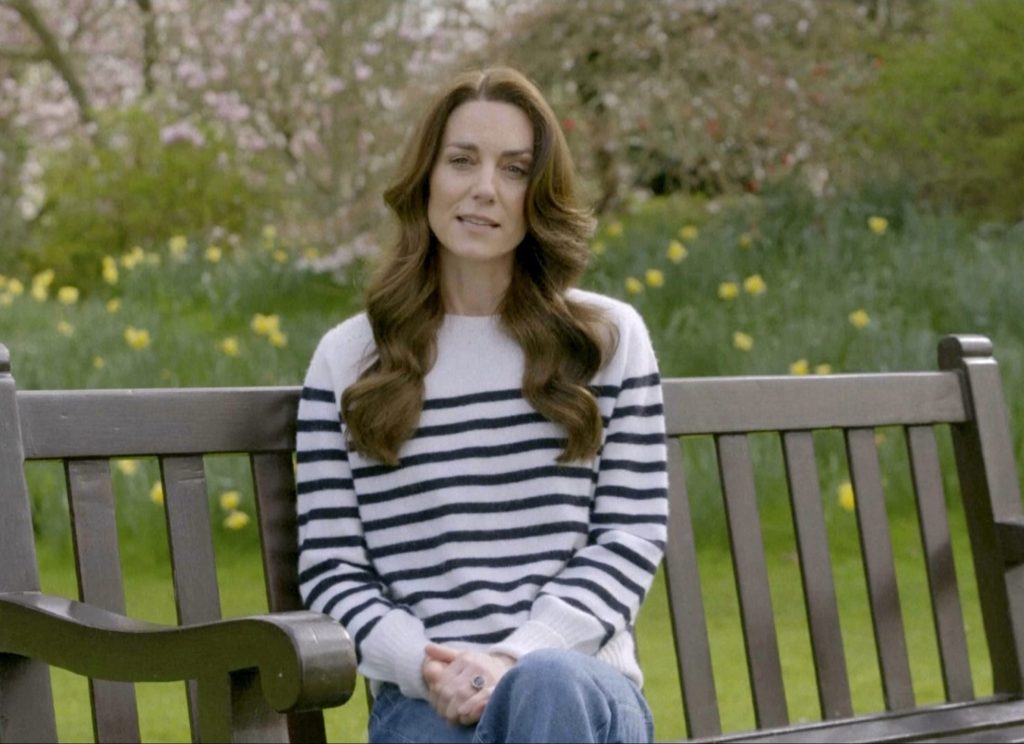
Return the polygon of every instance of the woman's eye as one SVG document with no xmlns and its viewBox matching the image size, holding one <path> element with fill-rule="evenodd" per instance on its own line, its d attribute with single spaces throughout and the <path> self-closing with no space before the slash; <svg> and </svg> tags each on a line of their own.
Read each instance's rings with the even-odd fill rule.
<svg viewBox="0 0 1024 744">
<path fill-rule="evenodd" d="M 528 175 L 528 170 L 521 166 L 517 165 L 509 165 L 508 168 L 509 172 L 518 177 L 523 177 Z"/>
<path fill-rule="evenodd" d="M 462 166 L 469 165 L 470 161 L 468 157 L 462 156 L 455 156 L 448 161 L 453 165 L 458 166 Z"/>
</svg>

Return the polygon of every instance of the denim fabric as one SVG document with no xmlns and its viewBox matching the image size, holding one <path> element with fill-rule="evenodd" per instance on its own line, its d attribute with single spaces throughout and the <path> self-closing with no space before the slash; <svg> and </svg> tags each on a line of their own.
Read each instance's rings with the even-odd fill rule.
<svg viewBox="0 0 1024 744">
<path fill-rule="evenodd" d="M 425 700 L 405 698 L 394 685 L 384 684 L 374 703 L 369 724 L 369 741 L 373 744 L 380 742 L 478 742 L 482 744 L 503 742 L 653 742 L 653 723 L 649 708 L 640 690 L 622 674 L 607 664 L 592 657 L 572 651 L 542 650 L 525 655 L 499 682 L 478 725 L 466 727 L 450 724 L 438 715 Z"/>
</svg>

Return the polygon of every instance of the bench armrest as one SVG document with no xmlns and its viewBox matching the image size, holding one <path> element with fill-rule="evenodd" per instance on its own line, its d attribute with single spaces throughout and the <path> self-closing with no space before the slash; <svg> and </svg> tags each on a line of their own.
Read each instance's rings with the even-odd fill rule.
<svg viewBox="0 0 1024 744">
<path fill-rule="evenodd" d="M 339 706 L 351 696 L 356 678 L 356 660 L 352 640 L 337 622 L 321 614 L 308 611 L 287 612 L 223 620 L 187 626 L 169 626 L 131 619 L 84 603 L 35 592 L 0 593 L 0 652 L 31 658 L 85 676 L 113 681 L 148 682 L 200 679 L 250 669 L 257 669 L 264 698 L 279 713 Z"/>
</svg>

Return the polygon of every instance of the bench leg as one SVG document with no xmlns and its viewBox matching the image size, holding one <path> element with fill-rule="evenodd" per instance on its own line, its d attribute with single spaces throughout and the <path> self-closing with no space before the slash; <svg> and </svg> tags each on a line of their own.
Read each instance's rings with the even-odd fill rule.
<svg viewBox="0 0 1024 744">
<path fill-rule="evenodd" d="M 51 684 L 47 665 L 27 658 L 8 654 L 0 654 L 0 742 L 52 742 L 57 740 L 57 736 Z"/>
<path fill-rule="evenodd" d="M 286 716 L 276 712 L 264 700 L 257 671 L 252 669 L 236 672 L 229 675 L 219 675 L 199 680 L 197 685 L 199 732 L 196 740 L 202 742 L 288 742 L 288 728 Z"/>
</svg>

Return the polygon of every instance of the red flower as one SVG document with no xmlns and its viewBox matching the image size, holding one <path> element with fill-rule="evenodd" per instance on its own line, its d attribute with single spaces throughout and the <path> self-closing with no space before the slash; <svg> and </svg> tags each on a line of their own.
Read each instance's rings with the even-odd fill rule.
<svg viewBox="0 0 1024 744">
<path fill-rule="evenodd" d="M 706 130 L 711 137 L 717 139 L 721 138 L 721 132 L 718 120 L 717 118 L 709 118 L 706 123 Z"/>
<path fill-rule="evenodd" d="M 574 120 L 570 118 L 564 118 L 561 123 L 564 132 L 569 133 L 573 132 L 576 127 Z"/>
</svg>

